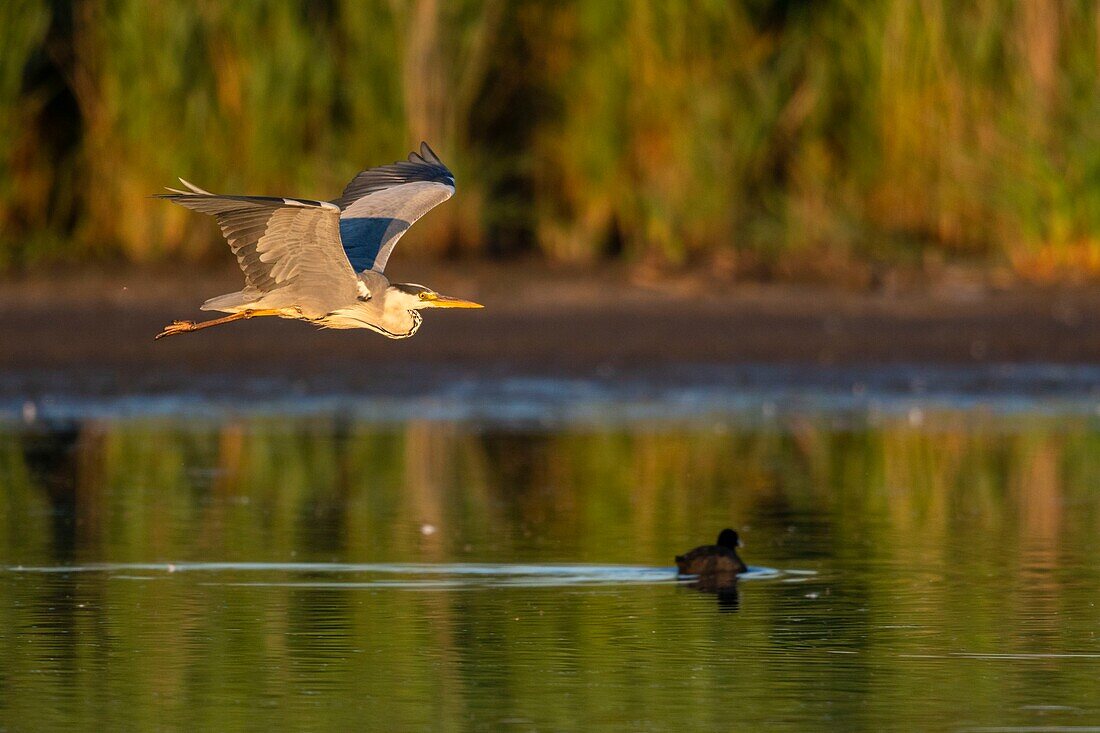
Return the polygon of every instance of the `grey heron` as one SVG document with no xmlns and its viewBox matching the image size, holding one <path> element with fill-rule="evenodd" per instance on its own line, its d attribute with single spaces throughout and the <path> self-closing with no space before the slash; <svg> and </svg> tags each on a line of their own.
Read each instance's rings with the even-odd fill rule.
<svg viewBox="0 0 1100 733">
<path fill-rule="evenodd" d="M 156 339 L 259 316 L 304 320 L 324 328 L 368 328 L 394 340 L 414 336 L 423 321 L 418 311 L 425 308 L 481 308 L 481 304 L 440 294 L 422 284 L 390 283 L 383 271 L 398 240 L 420 217 L 455 194 L 454 176 L 424 141 L 419 152 L 410 153 L 407 160 L 361 171 L 345 188 L 341 196 L 331 202 L 279 197 L 212 194 L 180 178 L 186 190 L 168 188 L 172 193 L 155 196 L 215 217 L 246 278 L 243 290 L 211 298 L 200 309 L 230 314 L 202 322 L 176 321 L 157 335 Z"/>
</svg>

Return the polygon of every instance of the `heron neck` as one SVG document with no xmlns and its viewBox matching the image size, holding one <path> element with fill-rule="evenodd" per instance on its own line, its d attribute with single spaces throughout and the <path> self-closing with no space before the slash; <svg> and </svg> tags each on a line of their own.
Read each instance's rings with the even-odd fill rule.
<svg viewBox="0 0 1100 733">
<path fill-rule="evenodd" d="M 403 336 L 411 336 L 419 327 L 421 319 L 418 313 L 408 308 L 408 303 L 403 301 L 393 290 L 387 289 L 384 294 L 382 302 L 378 304 L 382 310 L 381 326 L 393 334 Z"/>
<path fill-rule="evenodd" d="M 405 337 L 414 335 L 422 323 L 422 319 L 419 313 L 401 308 L 386 308 L 383 312 L 383 317 L 380 325 L 387 331 L 396 336 L 401 336 Z"/>
<path fill-rule="evenodd" d="M 322 320 L 325 326 L 332 328 L 367 328 L 383 334 L 388 337 L 397 339 L 406 338 L 415 334 L 422 322 L 420 314 L 396 307 L 386 307 L 378 300 L 372 300 L 364 302 L 358 302 L 348 307 L 329 314 Z"/>
</svg>

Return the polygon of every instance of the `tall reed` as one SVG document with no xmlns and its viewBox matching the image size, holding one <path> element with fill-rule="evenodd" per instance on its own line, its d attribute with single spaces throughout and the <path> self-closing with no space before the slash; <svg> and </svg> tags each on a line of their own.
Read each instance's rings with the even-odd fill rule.
<svg viewBox="0 0 1100 733">
<path fill-rule="evenodd" d="M 41 90 L 25 88 L 24 75 L 35 53 L 41 53 L 50 18 L 49 8 L 44 0 L 14 0 L 0 5 L 0 270 L 12 259 L 11 246 L 3 246 L 7 240 L 26 231 L 28 214 L 43 205 L 44 181 L 47 162 L 35 159 L 33 120 L 43 101 Z"/>
<path fill-rule="evenodd" d="M 1010 3 L 999 0 L 888 0 L 871 4 L 850 0 L 819 3 L 627 0 L 467 0 L 234 2 L 83 0 L 67 6 L 20 0 L 0 5 L 0 213 L 0 266 L 47 248 L 44 232 L 61 238 L 71 259 L 99 251 L 138 261 L 205 257 L 221 248 L 211 226 L 145 197 L 181 174 L 213 189 L 332 196 L 360 167 L 390 161 L 423 138 L 431 141 L 457 172 L 462 196 L 417 227 L 409 241 L 423 251 L 494 252 L 506 236 L 552 259 L 581 261 L 613 254 L 661 263 L 715 260 L 782 275 L 865 262 L 963 256 L 1040 277 L 1100 272 L 1100 85 L 1100 6 L 1093 0 Z M 80 119 L 60 128 L 42 100 L 68 94 Z M 76 149 L 64 158 L 42 151 Z"/>
</svg>

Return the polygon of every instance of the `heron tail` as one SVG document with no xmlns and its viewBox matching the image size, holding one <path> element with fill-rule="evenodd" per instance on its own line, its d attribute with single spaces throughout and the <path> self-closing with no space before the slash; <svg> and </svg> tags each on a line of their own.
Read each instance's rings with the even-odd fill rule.
<svg viewBox="0 0 1100 733">
<path fill-rule="evenodd" d="M 209 311 L 234 312 L 254 304 L 259 295 L 258 293 L 245 290 L 226 294 L 214 297 L 207 300 L 200 306 L 200 310 Z"/>
</svg>

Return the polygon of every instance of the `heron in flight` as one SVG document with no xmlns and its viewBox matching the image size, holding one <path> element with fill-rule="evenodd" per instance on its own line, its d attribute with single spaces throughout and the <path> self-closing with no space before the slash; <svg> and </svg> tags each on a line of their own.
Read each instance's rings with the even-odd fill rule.
<svg viewBox="0 0 1100 733">
<path fill-rule="evenodd" d="M 383 271 L 398 240 L 421 216 L 456 193 L 454 176 L 428 145 L 422 142 L 419 153 L 412 152 L 406 160 L 360 172 L 333 202 L 292 198 L 213 194 L 181 179 L 185 189 L 155 196 L 215 217 L 244 274 L 246 286 L 240 291 L 208 299 L 200 309 L 223 312 L 230 315 L 201 322 L 177 321 L 166 327 L 155 338 L 190 332 L 243 319 L 270 316 L 307 321 L 323 328 L 368 328 L 394 340 L 414 336 L 423 321 L 418 311 L 427 308 L 481 308 L 481 304 L 440 294 L 423 285 L 389 282 Z"/>
</svg>

